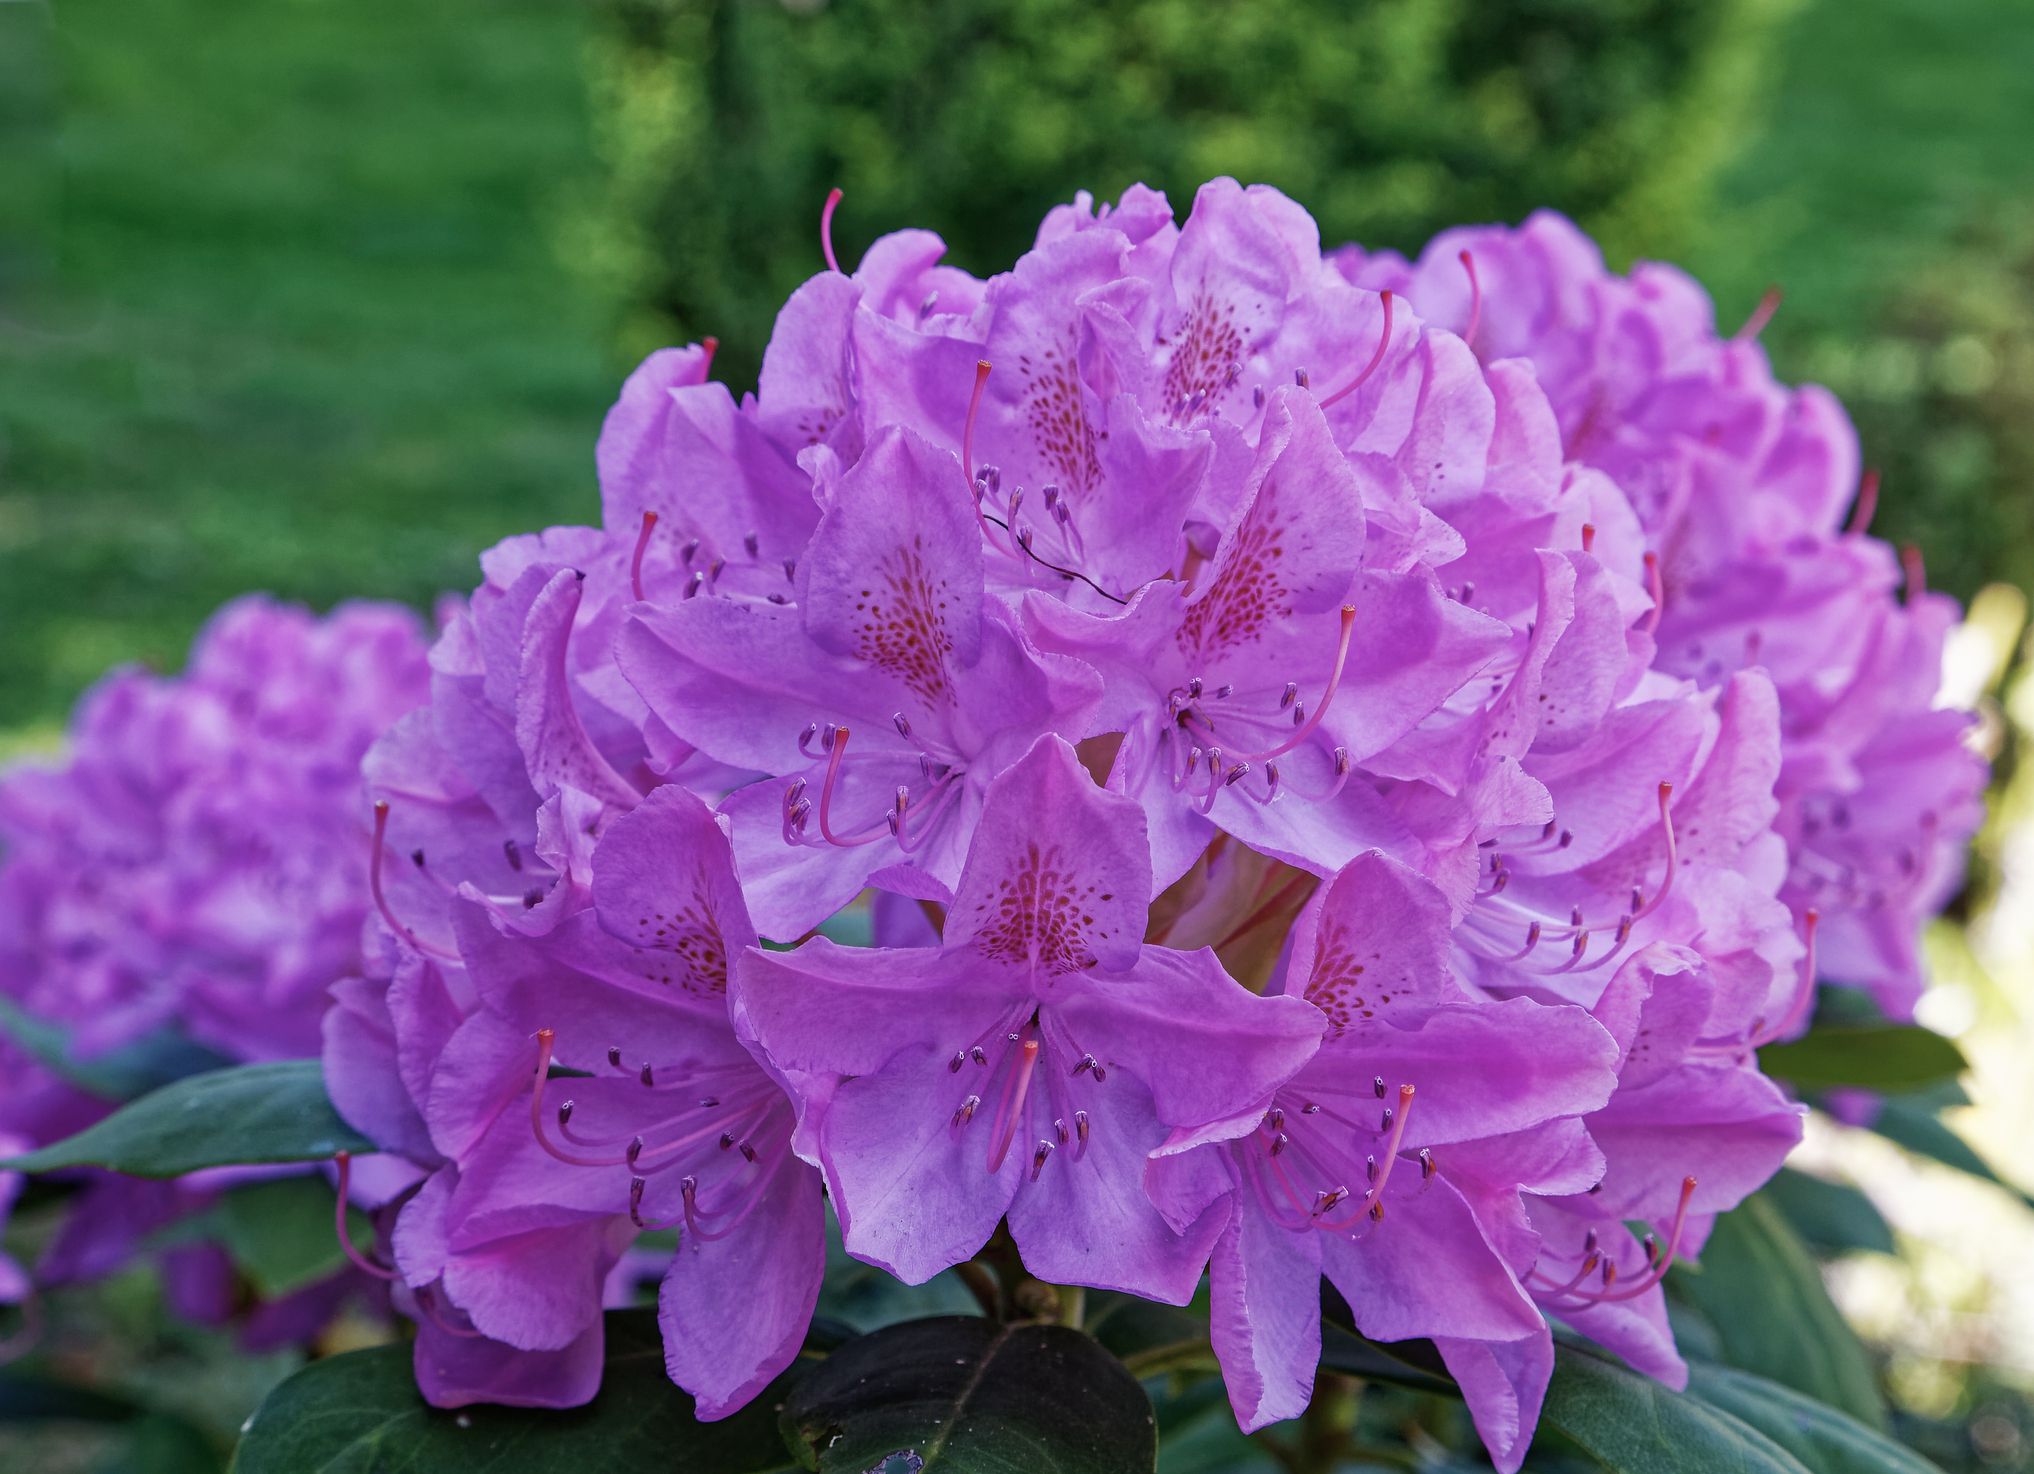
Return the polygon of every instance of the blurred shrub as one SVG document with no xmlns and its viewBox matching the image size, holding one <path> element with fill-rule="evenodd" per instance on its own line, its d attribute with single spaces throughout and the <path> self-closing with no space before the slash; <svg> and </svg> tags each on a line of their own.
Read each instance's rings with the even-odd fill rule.
<svg viewBox="0 0 2034 1474">
<path fill-rule="evenodd" d="M 777 303 L 818 266 L 817 211 L 830 185 L 847 191 L 836 237 L 848 262 L 872 236 L 909 223 L 939 230 L 959 264 L 982 271 L 1006 263 L 1027 244 L 1042 212 L 1084 186 L 1105 197 L 1140 179 L 1167 190 L 1183 208 L 1197 182 L 1221 172 L 1280 185 L 1314 210 L 1327 240 L 1413 247 L 1447 223 L 1508 218 L 1552 202 L 1606 234 L 1613 255 L 1668 252 L 1708 203 L 1707 184 L 1745 126 L 1772 20 L 1792 0 L 1289 0 L 602 0 L 609 23 L 591 61 L 609 195 L 568 248 L 632 309 L 626 349 L 714 333 L 724 341 L 721 373 L 738 383 L 752 376 Z"/>
<path fill-rule="evenodd" d="M 1842 396 L 1858 424 L 1867 458 L 1882 468 L 1884 488 L 1875 531 L 1924 548 L 1929 582 L 1967 599 L 1982 583 L 1999 580 L 2034 589 L 2034 210 L 2024 207 L 1986 210 L 1899 279 L 1856 328 L 1802 331 L 1785 357 Z"/>
</svg>

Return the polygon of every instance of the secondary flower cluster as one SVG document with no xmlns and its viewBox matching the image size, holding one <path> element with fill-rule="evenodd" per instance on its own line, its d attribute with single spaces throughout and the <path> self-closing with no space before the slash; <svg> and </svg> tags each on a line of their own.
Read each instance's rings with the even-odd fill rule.
<svg viewBox="0 0 2034 1474">
<path fill-rule="evenodd" d="M 1438 245 L 1421 265 L 1322 251 L 1311 219 L 1277 192 L 1212 182 L 1182 225 L 1152 191 L 1054 210 L 1015 269 L 984 282 L 945 265 L 937 237 L 907 230 L 801 286 L 781 314 L 752 399 L 711 380 L 712 343 L 654 354 L 628 381 L 598 444 L 604 524 L 510 539 L 432 654 L 432 697 L 369 755 L 377 938 L 325 1021 L 326 1076 L 341 1112 L 410 1167 L 372 1192 L 393 1262 L 371 1262 L 418 1318 L 417 1375 L 431 1400 L 576 1404 L 599 1385 L 601 1306 L 641 1234 L 677 1233 L 660 1294 L 669 1370 L 710 1418 L 742 1406 L 794 1358 L 819 1292 L 829 1198 L 851 1253 L 914 1283 L 975 1255 L 1003 1222 L 1036 1276 L 1183 1303 L 1212 1264 L 1213 1340 L 1247 1428 L 1299 1413 L 1311 1394 L 1324 1274 L 1372 1337 L 1434 1339 L 1501 1468 L 1522 1460 L 1552 1365 L 1551 1315 L 1668 1381 L 1683 1378 L 1659 1287 L 1670 1263 L 1775 1170 L 1799 1134 L 1799 1108 L 1757 1071 L 1755 1047 L 1806 1026 L 1821 944 L 1897 1003 L 1913 985 L 1913 930 L 1951 875 L 1976 769 L 1954 755 L 1958 719 L 1926 712 L 1945 603 L 1891 600 L 1891 565 L 1864 535 L 1834 530 L 1856 473 L 1853 435 L 1825 396 L 1772 385 L 1755 344 L 1717 342 L 1698 294 L 1677 276 L 1612 277 L 1558 221 Z"/>
<path fill-rule="evenodd" d="M 253 596 L 222 608 L 196 642 L 186 673 L 170 678 L 131 668 L 110 674 L 82 700 L 64 752 L 53 763 L 23 762 L 0 775 L 0 1118 L 8 1156 L 87 1127 L 113 1106 L 87 1085 L 125 1061 L 132 1076 L 151 1052 L 201 1047 L 229 1060 L 285 1059 L 314 1054 L 331 981 L 358 967 L 368 900 L 360 761 L 377 734 L 428 695 L 425 643 L 414 615 L 393 606 L 351 603 L 324 619 Z M 44 1284 L 105 1272 L 169 1217 L 202 1204 L 217 1184 L 147 1183 L 96 1173 L 35 1275 Z M 193 1314 L 231 1301 L 218 1251 L 192 1248 L 174 1255 L 173 1287 Z M 27 1278 L 0 1260 L 0 1303 L 27 1294 Z M 0 1173 L 0 1208 L 20 1181 Z M 69 1067 L 51 1068 L 48 1049 L 61 1049 Z M 45 1030 L 43 1053 L 28 1047 Z"/>
<path fill-rule="evenodd" d="M 1965 714 L 1933 709 L 1945 637 L 1960 615 L 1954 600 L 1927 592 L 1918 549 L 1895 550 L 1868 534 L 1879 490 L 1875 473 L 1861 475 L 1855 435 L 1828 391 L 1776 384 L 1755 338 L 1778 301 L 1771 295 L 1735 338 L 1718 337 L 1709 300 L 1696 283 L 1670 265 L 1640 264 L 1627 279 L 1607 273 L 1597 249 L 1567 220 L 1543 211 L 1515 230 L 1487 226 L 1444 232 L 1414 262 L 1345 246 L 1333 260 L 1353 283 L 1403 294 L 1445 323 L 1469 323 L 1483 358 L 1514 357 L 1530 362 L 1556 416 L 1566 457 L 1609 474 L 1625 492 L 1655 550 L 1663 600 L 1657 665 L 1709 687 L 1748 666 L 1764 668 L 1778 688 L 1783 716 L 1778 829 L 1789 845 L 1784 902 L 1820 912 L 1819 963 L 1825 980 L 1869 988 L 1888 1015 L 1908 1018 L 1924 984 L 1917 937 L 1959 885 L 1965 842 L 1979 821 L 1985 767 L 1964 745 Z"/>
</svg>

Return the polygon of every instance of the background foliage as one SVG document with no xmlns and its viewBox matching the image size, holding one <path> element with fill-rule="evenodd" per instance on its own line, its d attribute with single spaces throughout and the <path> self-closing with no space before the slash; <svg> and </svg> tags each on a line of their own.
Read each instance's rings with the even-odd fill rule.
<svg viewBox="0 0 2034 1474">
<path fill-rule="evenodd" d="M 1327 236 L 1412 248 L 1438 225 L 1558 205 L 1603 237 L 1615 261 L 1640 253 L 1682 260 L 1712 285 L 1727 323 L 1776 281 L 1788 298 L 1764 336 L 1786 377 L 1823 379 L 1846 398 L 1887 481 L 1880 528 L 1927 548 L 1931 581 L 1968 597 L 1990 583 L 1956 677 L 1966 697 L 1999 692 L 2034 576 L 2034 108 L 2034 5 L 2027 0 L 1141 0 L 1107 8 L 1064 0 L 598 0 L 292 0 L 60 0 L 0 5 L 0 749 L 47 740 L 82 685 L 116 659 L 176 666 L 198 620 L 228 594 L 259 586 L 322 605 L 354 593 L 415 600 L 469 583 L 473 553 L 502 534 L 590 513 L 592 436 L 619 375 L 643 349 L 682 335 L 718 333 L 729 378 L 753 371 L 776 300 L 817 265 L 817 203 L 832 183 L 849 192 L 836 229 L 845 255 L 897 224 L 930 224 L 976 269 L 1010 260 L 1044 208 L 1081 184 L 1106 194 L 1139 177 L 1184 195 L 1215 171 L 1279 183 L 1316 210 Z M 2006 1271 L 2034 1253 L 2024 1208 L 1930 1159 L 1962 1152 L 1918 1107 L 1881 1123 L 1906 1146 L 1823 1126 L 1803 1161 L 1721 1245 L 1751 1263 L 1820 1264 L 1792 1318 L 1828 1326 L 1818 1278 L 1866 1335 L 1800 1355 L 1776 1320 L 1683 1276 L 1684 1340 L 1775 1376 L 1816 1374 L 1866 1415 L 1884 1390 L 1891 1429 L 1949 1470 L 2014 1469 L 2034 1457 L 2034 1289 Z M 100 1390 L 43 1425 L 11 1420 L 48 1394 L 0 1380 L 0 1444 L 35 1469 L 212 1469 L 262 1392 L 295 1366 L 167 1319 L 146 1269 L 55 1298 L 41 1370 Z M 1956 1033 L 1977 1068 L 1958 1127 L 2024 1184 L 2034 932 L 2034 788 L 2010 759 L 2034 721 L 2034 682 L 2021 675 L 1989 710 L 2008 761 L 1962 922 L 1931 939 L 1940 982 L 1929 1021 Z M 1170 1474 L 1272 1457 L 1240 1445 L 1220 1406 L 1155 1382 Z M 1447 1405 L 1387 1379 L 1337 1412 L 1366 1437 L 1459 1435 Z M 1601 1419 L 1584 1366 L 1543 1460 L 1567 1468 L 1639 1410 Z M 1776 1394 L 1721 1377 L 1700 1398 L 1762 1429 Z M 48 1221 L 30 1198 L 8 1247 L 30 1256 Z"/>
</svg>

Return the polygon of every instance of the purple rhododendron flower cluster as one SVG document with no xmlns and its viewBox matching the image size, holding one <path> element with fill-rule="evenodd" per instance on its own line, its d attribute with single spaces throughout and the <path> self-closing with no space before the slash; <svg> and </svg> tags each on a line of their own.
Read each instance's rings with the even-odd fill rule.
<svg viewBox="0 0 2034 1474">
<path fill-rule="evenodd" d="M 1625 278 L 1608 273 L 1595 246 L 1564 218 L 1542 211 L 1514 230 L 1488 226 L 1444 232 L 1413 262 L 1348 246 L 1332 257 L 1351 282 L 1404 294 L 1444 323 L 1466 324 L 1475 311 L 1478 354 L 1529 361 L 1555 413 L 1566 458 L 1604 471 L 1624 490 L 1654 549 L 1661 602 L 1658 667 L 1712 687 L 1740 668 L 1760 666 L 1777 684 L 1783 716 L 1778 828 L 1790 851 L 1784 902 L 1820 911 L 1819 964 L 1825 979 L 1870 989 L 1889 1016 L 1908 1018 L 1925 982 L 1917 950 L 1920 927 L 1957 889 L 1966 839 L 1979 823 L 1984 764 L 1963 746 L 1965 715 L 1933 708 L 1945 637 L 1960 615 L 1954 600 L 1927 592 L 1918 550 L 1895 551 L 1867 534 L 1878 493 L 1875 475 L 1860 472 L 1856 434 L 1828 391 L 1777 384 L 1755 339 L 1775 297 L 1733 339 L 1718 336 L 1707 294 L 1674 267 L 1644 262 Z"/>
<path fill-rule="evenodd" d="M 9 1018 L 56 1031 L 71 1061 L 85 1069 L 173 1037 L 241 1062 L 314 1055 L 332 980 L 358 968 L 368 901 L 360 761 L 377 735 L 429 695 L 425 639 L 414 614 L 394 606 L 353 602 L 321 620 L 303 609 L 249 596 L 219 610 L 196 641 L 186 672 L 170 678 L 131 668 L 109 674 L 80 703 L 65 750 L 53 760 L 21 762 L 0 775 L 0 985 Z M 118 1266 L 154 1228 L 205 1203 L 237 1176 L 231 1172 L 165 1184 L 94 1173 L 36 1272 L 42 1284 L 95 1276 Z M 0 1126 L 10 1155 L 63 1138 L 106 1115 L 113 1107 L 5 1031 L 0 1029 Z M 214 1320 L 232 1304 L 229 1267 L 217 1248 L 196 1245 L 171 1254 L 172 1290 L 187 1313 Z M 0 1260 L 0 1304 L 26 1293 L 26 1280 Z M 0 1173 L 0 1208 L 11 1202 L 20 1178 Z"/>
<path fill-rule="evenodd" d="M 1432 1338 L 1501 1469 L 1524 1458 L 1563 1321 L 1667 1382 L 1685 1380 L 1659 1289 L 1670 1264 L 1775 1171 L 1799 1135 L 1801 1108 L 1758 1071 L 1756 1048 L 1805 1028 L 1817 971 L 1911 997 L 1915 929 L 1949 883 L 1979 770 L 1957 748 L 1961 718 L 1928 711 L 1947 601 L 1892 597 L 1896 564 L 1839 519 L 1856 482 L 1855 438 L 1827 395 L 1775 386 L 1754 343 L 1716 340 L 1705 301 L 1679 276 L 1611 277 L 1563 223 L 1445 240 L 1420 265 L 1323 251 L 1309 216 L 1276 191 L 1212 182 L 1182 224 L 1151 190 L 1054 210 L 1015 269 L 984 282 L 945 265 L 937 237 L 906 230 L 801 286 L 780 315 L 753 398 L 710 379 L 712 344 L 654 354 L 628 381 L 598 444 L 604 524 L 510 539 L 431 653 L 431 699 L 369 754 L 377 937 L 325 1020 L 326 1077 L 342 1114 L 408 1165 L 354 1191 L 378 1213 L 430 1400 L 574 1405 L 599 1386 L 602 1306 L 641 1275 L 639 1235 L 676 1231 L 659 1293 L 669 1372 L 710 1419 L 742 1407 L 797 1355 L 821 1285 L 828 1200 L 850 1253 L 915 1284 L 976 1255 L 1002 1224 L 1037 1277 L 1183 1304 L 1211 1272 L 1214 1344 L 1247 1429 L 1302 1411 L 1319 1355 L 1323 1275 L 1373 1338 Z"/>
</svg>

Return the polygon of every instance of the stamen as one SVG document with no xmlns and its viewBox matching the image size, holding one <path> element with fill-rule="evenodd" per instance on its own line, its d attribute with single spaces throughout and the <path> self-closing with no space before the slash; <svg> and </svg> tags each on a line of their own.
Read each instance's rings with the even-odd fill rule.
<svg viewBox="0 0 2034 1474">
<path fill-rule="evenodd" d="M 1850 520 L 1845 530 L 1848 534 L 1863 535 L 1869 527 L 1876 509 L 1880 485 L 1880 472 L 1875 468 L 1867 468 L 1863 474 Z"/>
<path fill-rule="evenodd" d="M 1592 553 L 1596 530 L 1592 523 L 1584 523 L 1581 528 L 1581 550 L 1586 553 Z"/>
<path fill-rule="evenodd" d="M 1469 249 L 1464 248 L 1457 255 L 1467 275 L 1471 293 L 1471 299 L 1468 323 L 1463 335 L 1463 340 L 1473 353 L 1482 307 L 1480 284 L 1473 256 Z"/>
<path fill-rule="evenodd" d="M 1678 868 L 1678 851 L 1671 809 L 1673 783 L 1663 780 L 1658 787 L 1658 802 L 1666 852 L 1666 869 L 1659 890 L 1631 915 L 1633 922 L 1641 920 L 1655 911 L 1671 890 Z"/>
<path fill-rule="evenodd" d="M 1391 338 L 1394 294 L 1387 288 L 1380 294 L 1383 314 L 1380 338 L 1372 357 L 1364 367 L 1352 380 L 1319 403 L 1319 408 L 1325 411 L 1360 387 L 1379 367 L 1386 353 Z"/>
<path fill-rule="evenodd" d="M 1755 341 L 1781 305 L 1782 293 L 1778 285 L 1770 285 L 1762 295 L 1760 300 L 1744 324 L 1733 337 L 1735 341 Z"/>
<path fill-rule="evenodd" d="M 1900 557 L 1905 577 L 1905 602 L 1910 607 L 1916 604 L 1927 592 L 1923 555 L 1918 545 L 1908 543 L 1901 546 Z"/>
<path fill-rule="evenodd" d="M 1616 1265 L 1606 1260 L 1603 1277 L 1603 1290 L 1598 1292 L 1579 1291 L 1577 1296 L 1591 1303 L 1615 1303 L 1634 1299 L 1650 1291 L 1664 1280 L 1676 1257 L 1693 1194 L 1697 1186 L 1697 1179 L 1692 1175 L 1684 1178 L 1665 1249 L 1655 1260 L 1649 1252 L 1650 1272 L 1617 1293 L 1609 1293 L 1616 1277 Z"/>
<path fill-rule="evenodd" d="M 1030 1180 L 1036 1183 L 1047 1160 L 1055 1148 L 1055 1144 L 1051 1140 L 1041 1139 L 1035 1149 L 1030 1170 Z"/>
<path fill-rule="evenodd" d="M 352 1242 L 347 1221 L 351 1153 L 341 1150 L 334 1155 L 337 1177 L 334 1223 L 336 1235 L 344 1256 L 356 1267 L 374 1277 L 388 1281 L 402 1278 L 396 1270 L 362 1253 Z"/>
<path fill-rule="evenodd" d="M 1343 604 L 1340 611 L 1340 627 L 1337 648 L 1329 678 L 1322 696 L 1312 711 L 1281 744 L 1267 751 L 1235 755 L 1248 761 L 1264 761 L 1280 757 L 1296 748 L 1310 736 L 1319 725 L 1336 697 L 1344 672 L 1352 638 L 1356 608 L 1354 604 Z"/>
<path fill-rule="evenodd" d="M 827 772 L 818 802 L 817 815 L 821 834 L 827 842 L 840 847 L 854 847 L 872 842 L 887 831 L 887 825 L 879 827 L 876 832 L 858 836 L 842 837 L 834 833 L 830 823 L 830 804 L 837 785 L 840 769 L 848 746 L 849 730 L 845 725 L 832 729 L 831 749 Z"/>
<path fill-rule="evenodd" d="M 1786 1037 L 1795 1030 L 1811 1010 L 1816 993 L 1817 979 L 1817 934 L 1819 926 L 1819 910 L 1810 906 L 1803 915 L 1805 949 L 1796 996 L 1778 1026 L 1753 1041 L 1755 1047 Z"/>
<path fill-rule="evenodd" d="M 841 274 L 831 236 L 831 226 L 834 214 L 843 197 L 843 191 L 836 186 L 830 190 L 823 205 L 820 230 L 823 257 L 828 269 L 837 274 Z"/>
<path fill-rule="evenodd" d="M 539 1050 L 530 1110 L 532 1131 L 540 1147 L 553 1157 L 570 1165 L 594 1167 L 633 1165 L 640 1148 L 640 1137 L 635 1139 L 628 1154 L 622 1157 L 588 1158 L 569 1153 L 552 1141 L 544 1126 L 543 1099 L 555 1041 L 555 1030 L 544 1028 L 537 1031 Z M 568 1102 L 560 1111 L 561 1124 L 570 1117 L 572 1105 Z"/>
<path fill-rule="evenodd" d="M 636 600 L 641 602 L 645 597 L 642 575 L 642 567 L 651 536 L 659 519 L 656 511 L 644 511 L 641 526 L 632 557 L 630 574 L 631 588 Z"/>
<path fill-rule="evenodd" d="M 700 345 L 704 354 L 703 371 L 710 373 L 712 362 L 720 345 L 718 337 L 709 335 L 703 338 Z"/>
<path fill-rule="evenodd" d="M 1650 635 L 1657 630 L 1663 612 L 1664 600 L 1663 578 L 1658 553 L 1648 550 L 1643 557 L 1647 590 L 1653 601 L 1652 608 L 1641 621 L 1640 628 Z"/>
<path fill-rule="evenodd" d="M 962 448 L 963 470 L 971 487 L 976 486 L 976 470 L 973 457 L 974 432 L 986 381 L 991 371 L 991 364 L 987 359 L 977 361 L 974 383 L 963 427 Z"/>
<path fill-rule="evenodd" d="M 382 879 L 383 854 L 390 807 L 386 800 L 376 800 L 373 807 L 374 819 L 370 873 L 370 892 L 377 910 L 385 923 L 397 934 L 423 955 L 443 961 L 460 962 L 462 958 L 458 952 L 426 943 L 413 929 L 398 920 L 385 896 Z"/>
<path fill-rule="evenodd" d="M 1040 1041 L 1034 1037 L 1021 1041 L 1018 1061 L 999 1099 L 996 1119 L 987 1161 L 987 1169 L 992 1175 L 1000 1169 L 1021 1119 L 1040 1051 Z"/>
</svg>

